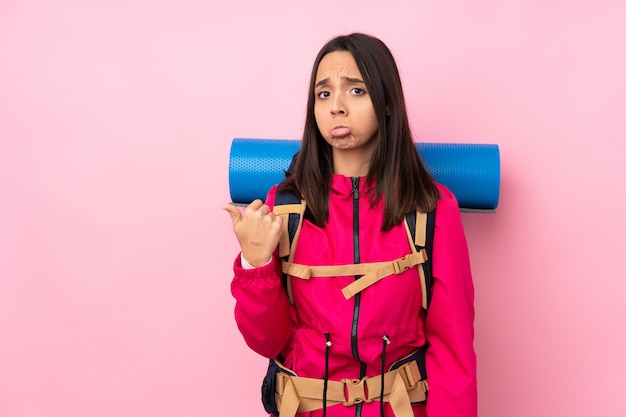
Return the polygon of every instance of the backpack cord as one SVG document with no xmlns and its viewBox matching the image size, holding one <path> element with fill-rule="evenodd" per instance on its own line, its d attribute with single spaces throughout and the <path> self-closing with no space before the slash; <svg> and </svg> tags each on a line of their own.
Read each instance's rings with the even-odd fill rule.
<svg viewBox="0 0 626 417">
<path fill-rule="evenodd" d="M 384 335 L 382 339 L 382 356 L 381 360 L 382 364 L 381 369 L 381 375 L 383 376 L 381 379 L 381 385 L 379 401 L 380 405 L 380 417 L 384 417 L 384 403 L 383 399 L 384 393 L 384 380 L 385 368 L 386 350 L 386 346 L 391 343 L 387 335 Z"/>
<path fill-rule="evenodd" d="M 325 335 L 326 339 L 325 346 L 325 371 L 324 375 L 323 396 L 323 416 L 326 417 L 327 401 L 327 394 L 329 367 L 329 351 L 332 344 L 328 331 Z"/>
</svg>

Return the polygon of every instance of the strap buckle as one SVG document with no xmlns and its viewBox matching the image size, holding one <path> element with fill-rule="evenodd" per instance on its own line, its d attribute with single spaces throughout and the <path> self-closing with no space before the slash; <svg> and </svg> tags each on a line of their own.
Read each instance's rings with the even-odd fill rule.
<svg viewBox="0 0 626 417">
<path fill-rule="evenodd" d="M 400 366 L 398 369 L 398 373 L 402 379 L 406 387 L 407 391 L 414 389 L 418 384 L 421 380 L 421 375 L 416 361 L 413 360 Z"/>
<path fill-rule="evenodd" d="M 399 274 L 407 270 L 413 266 L 409 258 L 409 255 L 407 255 L 397 259 L 392 262 L 393 272 L 395 274 Z"/>
<path fill-rule="evenodd" d="M 374 400 L 368 398 L 366 390 L 367 385 L 366 381 L 369 377 L 364 377 L 360 380 L 352 379 L 342 379 L 341 381 L 344 385 L 344 392 L 346 396 L 346 401 L 342 403 L 345 406 L 350 406 L 364 402 L 369 403 Z"/>
</svg>

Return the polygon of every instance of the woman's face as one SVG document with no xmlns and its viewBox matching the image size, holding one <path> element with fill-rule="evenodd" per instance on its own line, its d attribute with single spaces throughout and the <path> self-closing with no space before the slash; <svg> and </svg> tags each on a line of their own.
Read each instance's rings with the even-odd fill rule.
<svg viewBox="0 0 626 417">
<path fill-rule="evenodd" d="M 353 152 L 369 161 L 374 147 L 374 138 L 378 131 L 378 120 L 369 94 L 367 90 L 361 74 L 351 53 L 347 51 L 335 51 L 324 56 L 318 66 L 315 82 L 315 94 L 314 113 L 318 128 L 324 138 L 333 148 L 333 153 L 344 152 Z"/>
</svg>

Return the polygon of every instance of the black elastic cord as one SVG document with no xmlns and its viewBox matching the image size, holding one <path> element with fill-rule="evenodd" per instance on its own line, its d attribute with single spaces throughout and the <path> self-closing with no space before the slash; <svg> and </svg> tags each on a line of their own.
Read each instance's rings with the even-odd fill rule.
<svg viewBox="0 0 626 417">
<path fill-rule="evenodd" d="M 330 337 L 329 333 L 325 333 L 326 340 L 325 345 L 325 371 L 324 375 L 323 398 L 323 416 L 326 417 L 327 401 L 328 373 L 329 375 L 329 351 L 332 344 L 330 340 Z"/>
<path fill-rule="evenodd" d="M 384 376 L 386 371 L 385 367 L 386 351 L 386 346 L 391 343 L 387 335 L 384 335 L 382 339 L 382 348 L 381 363 L 382 361 L 381 370 L 381 387 L 379 400 L 380 404 L 380 417 L 384 417 L 384 402 L 383 398 L 384 394 L 384 383 L 385 379 Z"/>
</svg>

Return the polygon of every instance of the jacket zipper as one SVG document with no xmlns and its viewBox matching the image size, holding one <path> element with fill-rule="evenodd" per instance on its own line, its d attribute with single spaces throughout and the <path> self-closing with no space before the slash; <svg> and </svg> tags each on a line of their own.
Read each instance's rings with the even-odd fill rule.
<svg viewBox="0 0 626 417">
<path fill-rule="evenodd" d="M 359 188 L 360 177 L 353 177 L 352 180 L 353 218 L 353 249 L 354 263 L 356 264 L 360 263 L 360 249 L 359 216 L 359 201 L 360 197 Z M 354 297 L 354 306 L 351 333 L 351 338 L 352 352 L 353 356 L 356 360 L 360 361 L 358 350 L 358 323 L 360 311 L 360 302 L 361 294 L 357 293 Z M 362 411 L 362 404 L 356 404 L 355 417 L 361 417 Z M 365 363 L 361 362 L 360 378 L 363 378 L 366 374 L 366 368 Z M 359 279 L 361 276 L 355 276 L 355 280 Z"/>
</svg>

